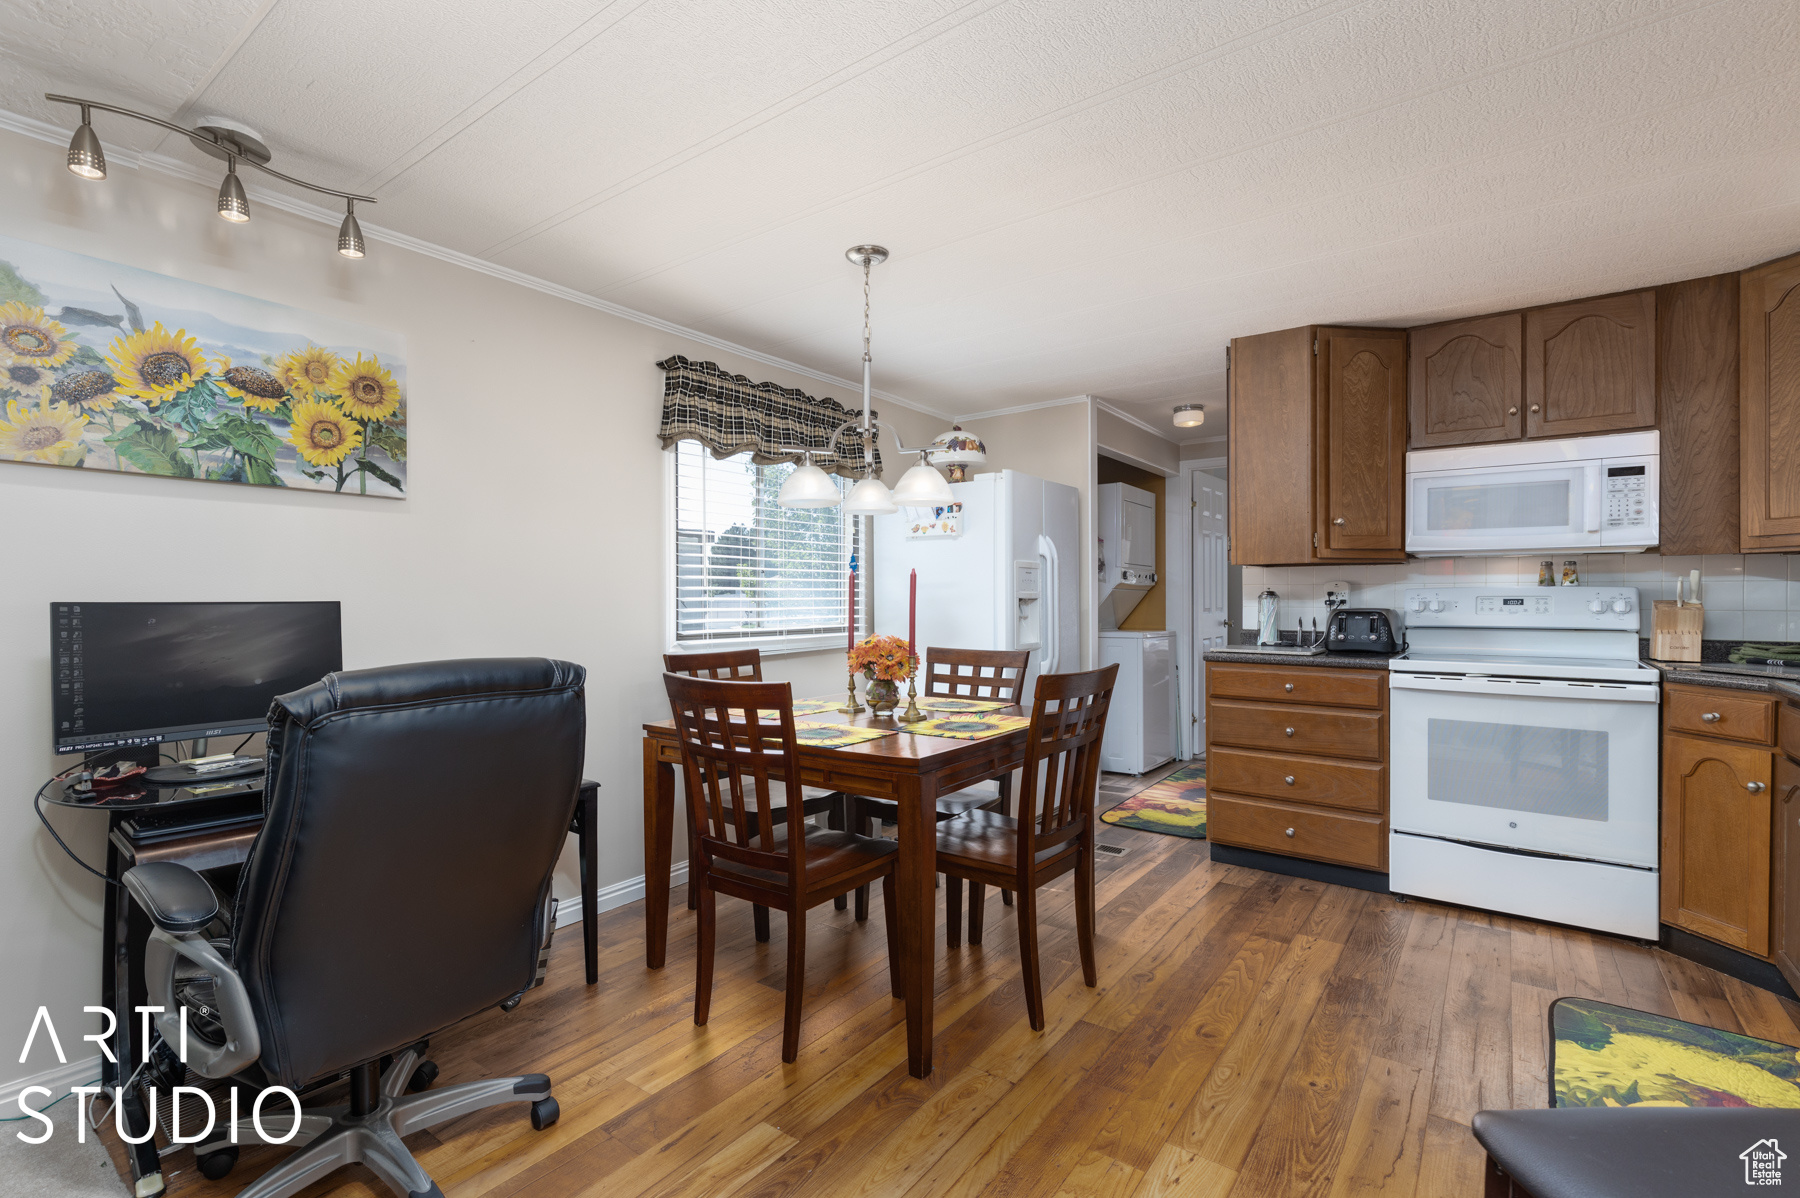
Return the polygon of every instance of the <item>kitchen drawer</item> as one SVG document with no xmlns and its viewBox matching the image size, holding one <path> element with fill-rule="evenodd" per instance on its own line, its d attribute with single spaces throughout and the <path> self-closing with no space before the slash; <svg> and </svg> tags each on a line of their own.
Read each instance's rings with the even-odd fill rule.
<svg viewBox="0 0 1800 1198">
<path fill-rule="evenodd" d="M 1383 704 L 1386 680 L 1382 673 L 1323 667 L 1282 667 L 1212 663 L 1206 667 L 1211 694 L 1216 697 L 1380 709 Z"/>
<path fill-rule="evenodd" d="M 1304 857 L 1386 872 L 1387 825 L 1381 817 L 1326 810 L 1215 793 L 1208 797 L 1208 836 L 1215 842 L 1285 855 Z"/>
<path fill-rule="evenodd" d="M 1381 813 L 1386 809 L 1386 766 L 1234 749 L 1216 748 L 1209 754 L 1206 765 L 1209 788 L 1278 800 Z"/>
<path fill-rule="evenodd" d="M 1775 741 L 1776 699 L 1718 688 L 1685 686 L 1676 684 L 1664 687 L 1665 726 L 1667 730 L 1769 745 Z"/>
<path fill-rule="evenodd" d="M 1208 736 L 1210 744 L 1376 761 L 1385 760 L 1385 716 L 1379 712 L 1344 711 L 1312 707 L 1288 707 L 1214 700 L 1208 707 Z"/>
</svg>

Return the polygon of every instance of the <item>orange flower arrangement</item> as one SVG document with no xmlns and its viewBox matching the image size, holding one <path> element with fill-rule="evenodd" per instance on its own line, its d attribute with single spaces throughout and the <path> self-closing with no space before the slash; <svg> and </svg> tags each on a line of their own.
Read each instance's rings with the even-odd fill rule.
<svg viewBox="0 0 1800 1198">
<path fill-rule="evenodd" d="M 852 672 L 861 671 L 871 680 L 898 681 L 909 679 L 912 673 L 912 663 L 905 640 L 894 635 L 876 635 L 859 642 L 847 657 Z"/>
</svg>

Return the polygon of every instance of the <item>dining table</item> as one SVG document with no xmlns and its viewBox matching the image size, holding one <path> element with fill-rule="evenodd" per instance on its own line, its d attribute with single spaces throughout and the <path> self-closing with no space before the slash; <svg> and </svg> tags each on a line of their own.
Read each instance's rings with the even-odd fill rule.
<svg viewBox="0 0 1800 1198">
<path fill-rule="evenodd" d="M 799 745 L 799 768 L 802 785 L 894 802 L 898 809 L 896 878 L 899 955 L 906 1018 L 908 1069 L 912 1077 L 926 1078 L 932 1070 L 934 980 L 936 969 L 936 809 L 938 796 L 1008 774 L 1022 765 L 1028 738 L 1025 724 L 974 740 L 910 733 L 894 712 L 849 714 L 829 710 L 794 716 L 797 726 L 810 722 L 889 730 L 894 734 L 843 746 Z M 676 800 L 675 766 L 682 760 L 672 719 L 643 724 L 646 963 L 656 970 L 665 965 L 670 913 L 670 883 Z M 1028 714 L 1009 705 L 971 717 L 977 719 Z"/>
</svg>

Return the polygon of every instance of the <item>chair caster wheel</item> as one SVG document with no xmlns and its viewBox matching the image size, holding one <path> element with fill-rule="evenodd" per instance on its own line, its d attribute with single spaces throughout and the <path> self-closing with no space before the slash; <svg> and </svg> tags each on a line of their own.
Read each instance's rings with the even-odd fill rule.
<svg viewBox="0 0 1800 1198">
<path fill-rule="evenodd" d="M 239 1147 L 229 1146 L 224 1148 L 198 1156 L 195 1161 L 201 1173 L 210 1180 L 221 1180 L 231 1173 L 239 1158 Z"/>
<path fill-rule="evenodd" d="M 530 1120 L 532 1128 L 537 1131 L 542 1131 L 558 1121 L 560 1114 L 559 1104 L 554 1097 L 548 1096 L 532 1103 L 530 1109 Z"/>
<path fill-rule="evenodd" d="M 439 1075 L 439 1066 L 434 1062 L 428 1060 L 420 1063 L 416 1068 L 407 1083 L 406 1090 L 410 1093 L 417 1093 L 428 1089 L 435 1081 Z"/>
</svg>

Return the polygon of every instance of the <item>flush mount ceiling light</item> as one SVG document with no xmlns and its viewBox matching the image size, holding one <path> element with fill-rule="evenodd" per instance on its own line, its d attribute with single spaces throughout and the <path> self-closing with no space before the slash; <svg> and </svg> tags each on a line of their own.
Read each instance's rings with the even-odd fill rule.
<svg viewBox="0 0 1800 1198">
<path fill-rule="evenodd" d="M 105 156 L 91 123 L 92 110 L 108 112 L 161 127 L 184 136 L 201 151 L 228 163 L 217 201 L 218 216 L 235 224 L 250 220 L 248 197 L 236 172 L 240 162 L 288 183 L 316 193 L 346 200 L 346 217 L 339 230 L 338 252 L 348 258 L 361 258 L 365 254 L 363 237 L 353 211 L 354 202 L 375 203 L 375 197 L 354 194 L 314 184 L 270 168 L 271 151 L 255 131 L 223 117 L 205 117 L 193 130 L 141 112 L 86 99 L 47 93 L 45 99 L 78 107 L 82 120 L 71 140 L 66 160 L 69 171 L 83 179 L 97 181 L 106 179 Z"/>
<path fill-rule="evenodd" d="M 1173 407 L 1173 422 L 1176 427 L 1185 428 L 1199 427 L 1204 424 L 1205 414 L 1204 404 L 1184 404 Z"/>
</svg>

